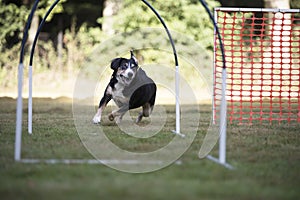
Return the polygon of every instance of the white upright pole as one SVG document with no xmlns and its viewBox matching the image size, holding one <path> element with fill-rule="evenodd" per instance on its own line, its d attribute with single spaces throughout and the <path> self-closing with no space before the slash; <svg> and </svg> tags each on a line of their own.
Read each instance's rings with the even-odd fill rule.
<svg viewBox="0 0 300 200">
<path fill-rule="evenodd" d="M 180 102 L 179 93 L 179 83 L 180 79 L 179 74 L 179 66 L 176 66 L 175 69 L 175 84 L 176 106 L 176 130 L 175 130 L 177 134 L 180 133 L 180 104 L 179 100 Z"/>
<path fill-rule="evenodd" d="M 30 65 L 29 68 L 29 87 L 28 102 L 28 133 L 31 134 L 32 134 L 32 65 Z"/>
<path fill-rule="evenodd" d="M 176 103 L 175 101 L 176 117 L 176 126 L 174 131 L 172 132 L 182 137 L 185 137 L 185 134 L 182 134 L 180 128 L 180 122 L 181 124 L 180 115 L 180 95 L 179 97 L 180 90 L 180 86 L 179 82 L 180 82 L 179 70 L 179 66 L 177 65 L 176 64 L 175 71 L 175 96 Z"/>
<path fill-rule="evenodd" d="M 23 65 L 24 64 L 20 63 L 18 69 L 18 96 L 17 101 L 16 122 L 16 126 L 15 145 L 15 153 L 14 157 L 16 161 L 19 161 L 21 158 L 21 147 L 22 129 L 22 94 L 23 76 Z"/>
<path fill-rule="evenodd" d="M 15 152 L 14 157 L 15 161 L 20 161 L 21 159 L 21 152 L 22 132 L 22 114 L 23 110 L 22 106 L 23 102 L 22 96 L 23 76 L 23 70 L 24 66 L 23 65 L 24 49 L 25 45 L 28 35 L 28 30 L 30 26 L 32 19 L 32 18 L 37 7 L 39 2 L 39 0 L 35 0 L 35 2 L 32 8 L 26 24 L 22 41 L 21 45 L 20 60 L 18 68 L 18 95 L 17 102 L 16 121 L 16 125 L 15 144 Z"/>
<path fill-rule="evenodd" d="M 214 38 L 213 57 L 213 78 L 212 97 L 212 121 L 215 126 L 216 122 L 216 108 L 215 104 L 216 92 L 216 60 L 216 54 L 217 50 L 216 46 L 217 34 L 216 26 L 214 26 Z M 214 19 L 216 23 L 217 21 L 217 12 L 218 11 L 214 10 Z"/>
<path fill-rule="evenodd" d="M 222 97 L 221 101 L 220 118 L 220 130 L 219 149 L 219 162 L 223 164 L 227 163 L 226 162 L 226 133 L 227 117 L 226 119 L 227 111 L 226 92 L 226 76 L 227 76 L 226 72 L 226 68 L 223 68 L 222 71 Z"/>
<path fill-rule="evenodd" d="M 176 51 L 174 43 L 171 35 L 163 19 L 159 14 L 146 0 L 142 0 L 155 14 L 157 16 L 164 27 L 167 33 L 172 46 L 173 51 L 175 60 L 175 92 L 176 98 L 175 96 L 176 102 L 176 125 L 175 130 L 172 131 L 172 132 L 181 136 L 183 137 L 186 135 L 181 134 L 180 131 L 180 114 L 179 89 L 179 71 L 178 60 Z"/>
</svg>

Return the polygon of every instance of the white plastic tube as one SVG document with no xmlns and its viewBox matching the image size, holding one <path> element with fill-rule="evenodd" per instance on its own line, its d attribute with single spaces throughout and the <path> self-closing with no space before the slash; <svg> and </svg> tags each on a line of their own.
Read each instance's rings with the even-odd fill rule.
<svg viewBox="0 0 300 200">
<path fill-rule="evenodd" d="M 28 133 L 31 134 L 32 134 L 32 67 L 30 64 L 29 69 L 29 87 L 28 102 Z"/>
<path fill-rule="evenodd" d="M 22 129 L 22 94 L 23 76 L 23 65 L 21 62 L 18 67 L 18 95 L 17 102 L 16 121 L 16 125 L 15 144 L 15 153 L 14 157 L 16 161 L 19 161 L 21 158 L 21 147 Z"/>
<path fill-rule="evenodd" d="M 219 159 L 220 163 L 226 163 L 226 132 L 227 118 L 226 120 L 227 111 L 226 92 L 226 76 L 227 76 L 225 67 L 222 70 L 222 95 L 220 113 L 220 130 L 219 149 Z"/>
<path fill-rule="evenodd" d="M 180 106 L 179 89 L 180 85 L 179 84 L 180 79 L 179 74 L 179 66 L 176 66 L 175 71 L 175 84 L 176 106 L 176 130 L 175 130 L 178 135 L 180 132 Z"/>
</svg>

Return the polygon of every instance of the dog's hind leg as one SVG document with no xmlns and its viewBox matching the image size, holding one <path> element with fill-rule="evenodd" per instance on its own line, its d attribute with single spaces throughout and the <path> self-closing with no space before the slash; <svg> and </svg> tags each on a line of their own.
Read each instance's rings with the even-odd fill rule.
<svg viewBox="0 0 300 200">
<path fill-rule="evenodd" d="M 136 123 L 138 123 L 142 120 L 143 116 L 143 111 L 141 111 L 138 116 L 136 120 Z"/>
<path fill-rule="evenodd" d="M 139 114 L 139 115 L 136 120 L 136 123 L 139 123 L 142 119 L 144 117 L 149 117 L 152 112 L 153 108 L 154 107 L 149 104 L 149 103 L 145 103 L 147 104 L 143 105 L 142 110 Z"/>
</svg>

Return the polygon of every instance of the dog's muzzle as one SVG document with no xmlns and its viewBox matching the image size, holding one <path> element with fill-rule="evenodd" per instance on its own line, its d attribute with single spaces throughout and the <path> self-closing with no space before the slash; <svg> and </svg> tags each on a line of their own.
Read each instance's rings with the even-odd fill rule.
<svg viewBox="0 0 300 200">
<path fill-rule="evenodd" d="M 131 82 L 133 78 L 133 73 L 128 73 L 128 75 L 126 76 L 121 74 L 120 77 L 122 80 L 124 84 L 129 85 Z"/>
</svg>

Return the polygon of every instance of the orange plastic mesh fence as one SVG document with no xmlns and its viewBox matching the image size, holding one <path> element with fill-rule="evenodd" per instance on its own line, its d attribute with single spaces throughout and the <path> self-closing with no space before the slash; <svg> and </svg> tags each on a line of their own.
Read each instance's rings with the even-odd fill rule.
<svg viewBox="0 0 300 200">
<path fill-rule="evenodd" d="M 262 123 L 300 123 L 300 24 L 300 14 L 296 12 L 291 12 L 287 11 L 283 12 L 243 11 L 226 11 L 216 9 L 216 19 L 224 45 L 226 62 L 227 78 L 227 88 L 226 92 L 227 104 L 227 115 L 229 123 L 250 124 L 257 122 Z M 221 98 L 222 64 L 222 58 L 217 35 L 215 35 L 214 78 L 214 104 L 215 120 L 219 119 L 219 106 Z"/>
</svg>

